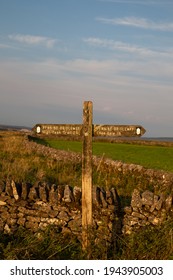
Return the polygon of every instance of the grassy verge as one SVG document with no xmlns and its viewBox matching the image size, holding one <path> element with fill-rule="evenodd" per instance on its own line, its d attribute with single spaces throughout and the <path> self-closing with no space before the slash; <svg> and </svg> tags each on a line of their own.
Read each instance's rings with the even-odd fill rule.
<svg viewBox="0 0 173 280">
<path fill-rule="evenodd" d="M 140 145 L 135 144 L 133 145 L 124 143 L 122 144 L 117 143 L 113 143 L 93 142 L 93 154 L 99 156 L 103 155 L 108 158 L 110 158 L 114 160 L 118 160 L 122 161 L 126 163 L 132 163 L 141 165 L 147 168 L 162 170 L 173 172 L 173 147 L 152 146 Z M 82 152 L 82 143 L 78 141 L 67 141 L 61 140 L 45 139 L 44 144 L 57 149 L 78 152 Z"/>
</svg>

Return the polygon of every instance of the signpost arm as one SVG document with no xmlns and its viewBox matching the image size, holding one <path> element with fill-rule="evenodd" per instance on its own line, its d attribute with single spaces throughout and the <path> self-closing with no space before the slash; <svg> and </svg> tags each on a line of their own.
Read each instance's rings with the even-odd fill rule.
<svg viewBox="0 0 173 280">
<path fill-rule="evenodd" d="M 89 244 L 89 234 L 88 232 L 92 225 L 92 122 L 93 106 L 91 101 L 85 101 L 83 105 L 83 141 L 82 162 L 82 235 L 83 249 L 87 248 Z"/>
</svg>

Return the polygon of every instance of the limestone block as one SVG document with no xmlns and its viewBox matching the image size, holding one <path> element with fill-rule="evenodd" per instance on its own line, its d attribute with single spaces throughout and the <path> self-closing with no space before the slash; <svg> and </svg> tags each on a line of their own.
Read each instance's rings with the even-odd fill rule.
<svg viewBox="0 0 173 280">
<path fill-rule="evenodd" d="M 38 193 L 38 191 L 36 187 L 34 186 L 33 185 L 30 189 L 28 196 L 28 198 L 32 201 L 34 201 L 38 199 L 39 198 Z"/>
<path fill-rule="evenodd" d="M 146 216 L 138 212 L 132 212 L 132 214 L 130 214 L 134 217 L 136 217 L 143 220 L 146 220 Z"/>
<path fill-rule="evenodd" d="M 49 203 L 52 205 L 57 205 L 58 203 L 58 193 L 57 186 L 54 184 L 53 184 L 50 189 L 49 194 Z"/>
<path fill-rule="evenodd" d="M 0 206 L 0 217 L 1 217 L 1 213 L 3 213 L 9 211 L 9 208 L 8 207 L 4 205 L 5 206 Z M 1 218 L 0 219 L 1 221 Z"/>
<path fill-rule="evenodd" d="M 121 203 L 120 198 L 116 189 L 117 188 L 112 187 L 114 188 L 110 188 L 112 189 L 110 190 L 112 194 L 113 198 L 113 202 L 115 206 L 115 210 L 118 214 L 121 210 Z"/>
<path fill-rule="evenodd" d="M 106 200 L 109 205 L 112 205 L 114 201 L 113 195 L 111 191 L 107 191 L 106 194 Z"/>
<path fill-rule="evenodd" d="M 70 228 L 66 227 L 62 227 L 62 232 L 61 230 L 62 234 L 71 234 L 71 232 Z"/>
<path fill-rule="evenodd" d="M 97 207 L 101 207 L 99 206 L 102 205 L 101 198 L 100 199 L 100 194 L 101 190 L 100 187 L 96 186 L 93 186 L 92 195 L 93 201 L 93 205 L 94 203 Z"/>
<path fill-rule="evenodd" d="M 9 226 L 7 225 L 9 224 L 5 224 L 4 229 L 4 233 L 10 234 L 11 232 L 11 230 Z"/>
<path fill-rule="evenodd" d="M 131 206 L 127 206 L 124 208 L 124 212 L 127 214 L 131 214 L 132 212 L 132 207 Z"/>
<path fill-rule="evenodd" d="M 19 195 L 17 190 L 16 183 L 15 184 L 14 180 L 12 180 L 11 185 L 13 194 L 13 198 L 14 196 L 15 200 L 18 200 L 19 199 Z"/>
<path fill-rule="evenodd" d="M 37 211 L 36 211 L 32 209 L 25 209 L 25 212 L 24 213 L 29 216 L 37 216 Z"/>
<path fill-rule="evenodd" d="M 17 213 L 11 213 L 10 216 L 11 218 L 15 219 L 19 218 L 18 217 Z"/>
<path fill-rule="evenodd" d="M 16 224 L 17 223 L 17 219 L 11 218 L 11 217 L 7 220 L 7 224 L 11 226 Z"/>
<path fill-rule="evenodd" d="M 150 216 L 148 220 L 151 224 L 156 225 L 160 225 L 162 221 L 159 217 L 151 216 Z"/>
<path fill-rule="evenodd" d="M 156 208 L 156 204 L 157 205 L 159 199 L 158 195 L 154 195 L 153 205 L 152 203 L 150 210 L 151 214 Z"/>
<path fill-rule="evenodd" d="M 39 224 L 31 221 L 26 221 L 25 226 L 26 228 L 30 229 L 34 232 L 36 232 L 38 230 Z"/>
<path fill-rule="evenodd" d="M 152 213 L 156 216 L 158 215 L 158 210 L 155 209 Z"/>
<path fill-rule="evenodd" d="M 148 190 L 146 190 L 146 191 L 142 193 L 142 204 L 148 206 L 146 205 L 151 206 L 152 206 L 154 202 L 154 194 Z"/>
<path fill-rule="evenodd" d="M 10 218 L 10 214 L 7 212 L 2 212 L 1 214 L 1 218 L 2 220 L 6 220 Z"/>
<path fill-rule="evenodd" d="M 40 229 L 44 231 L 48 226 L 48 224 L 47 223 L 41 222 L 38 227 Z"/>
<path fill-rule="evenodd" d="M 22 190 L 21 197 L 24 201 L 25 200 L 28 198 L 29 191 L 30 193 L 30 188 L 32 187 L 31 184 L 27 183 L 22 183 Z"/>
<path fill-rule="evenodd" d="M 47 217 L 41 217 L 41 222 L 48 222 L 49 218 Z"/>
<path fill-rule="evenodd" d="M 18 219 L 19 218 L 20 218 L 24 217 L 24 213 L 20 212 L 17 214 Z"/>
<path fill-rule="evenodd" d="M 166 219 L 167 213 L 166 209 L 161 209 L 161 213 L 160 217 L 164 220 Z"/>
<path fill-rule="evenodd" d="M 64 194 L 63 201 L 67 203 L 73 202 L 74 200 L 73 192 L 71 187 L 67 185 L 66 185 L 64 189 Z"/>
<path fill-rule="evenodd" d="M 81 232 L 82 220 L 80 219 L 74 219 L 76 220 L 71 220 L 69 221 L 67 227 L 68 225 L 68 227 L 73 233 L 80 232 Z"/>
<path fill-rule="evenodd" d="M 40 211 L 37 212 L 37 215 L 40 217 L 44 218 L 48 218 L 49 217 L 49 213 L 45 212 L 40 210 Z"/>
<path fill-rule="evenodd" d="M 22 215 L 23 214 L 24 216 L 26 209 L 25 207 L 18 207 L 19 214 L 20 212 L 21 214 L 19 215 Z"/>
<path fill-rule="evenodd" d="M 48 191 L 46 185 L 39 185 L 39 196 L 40 200 L 44 201 L 42 202 L 47 202 L 48 200 Z"/>
<path fill-rule="evenodd" d="M 5 201 L 0 200 L 0 206 L 3 206 L 7 204 Z"/>
<path fill-rule="evenodd" d="M 165 199 L 164 195 L 162 194 L 161 194 L 159 199 L 156 204 L 156 209 L 159 210 L 162 208 L 163 203 Z"/>
<path fill-rule="evenodd" d="M 63 186 L 58 186 L 58 202 L 62 202 L 62 200 L 64 196 L 64 191 L 65 187 Z"/>
<path fill-rule="evenodd" d="M 81 204 L 81 200 L 82 196 L 81 188 L 80 188 L 76 186 L 75 186 L 73 190 L 73 193 L 75 201 L 77 204 Z"/>
<path fill-rule="evenodd" d="M 47 222 L 48 224 L 53 225 L 62 225 L 62 222 L 56 218 L 49 218 Z"/>
<path fill-rule="evenodd" d="M 5 191 L 8 196 L 13 197 L 13 192 L 12 187 L 10 181 L 7 181 L 6 184 Z"/>
<path fill-rule="evenodd" d="M 111 211 L 115 212 L 115 205 L 112 205 L 108 204 L 108 209 Z"/>
<path fill-rule="evenodd" d="M 101 203 L 103 207 L 103 208 L 107 208 L 108 206 L 107 202 L 106 201 L 106 193 L 104 189 L 102 188 L 101 187 L 100 196 Z"/>
<path fill-rule="evenodd" d="M 41 219 L 40 217 L 26 216 L 26 220 L 29 221 L 36 223 L 38 223 L 42 220 Z"/>
<path fill-rule="evenodd" d="M 138 224 L 139 220 L 137 217 L 131 217 L 128 222 L 129 227 L 130 226 L 133 226 Z"/>
<path fill-rule="evenodd" d="M 173 200 L 172 194 L 171 194 L 166 198 L 165 203 L 165 207 L 166 211 L 169 211 L 171 209 Z"/>
<path fill-rule="evenodd" d="M 16 202 L 15 198 L 8 198 L 6 201 L 9 206 L 13 206 L 17 203 Z"/>
<path fill-rule="evenodd" d="M 130 235 L 131 234 L 133 229 L 132 228 L 132 227 L 128 225 L 124 225 L 126 226 L 123 226 L 122 233 L 128 235 Z"/>
<path fill-rule="evenodd" d="M 140 192 L 136 189 L 135 188 L 132 194 L 131 204 L 132 208 L 137 207 L 137 208 L 141 208 L 142 206 L 142 200 L 140 194 Z"/>
<path fill-rule="evenodd" d="M 17 224 L 19 224 L 19 225 L 24 227 L 26 220 L 25 218 L 21 217 L 17 220 Z"/>
<path fill-rule="evenodd" d="M 113 230 L 113 223 L 111 222 L 108 223 L 108 228 L 111 233 Z"/>
<path fill-rule="evenodd" d="M 54 218 L 58 216 L 59 212 L 60 211 L 54 210 L 50 210 L 52 211 L 49 211 L 48 215 L 49 213 L 49 217 Z"/>
<path fill-rule="evenodd" d="M 38 211 L 46 212 L 48 214 L 52 209 L 51 205 L 42 201 L 36 201 L 33 206 L 34 209 L 36 209 L 40 210 Z M 35 212 L 36 214 L 36 211 L 34 210 Z"/>
<path fill-rule="evenodd" d="M 14 214 L 12 213 L 17 213 L 18 211 L 18 207 L 17 206 L 13 206 L 9 205 L 11 206 L 8 205 L 8 212 Z"/>
<path fill-rule="evenodd" d="M 70 218 L 67 212 L 68 211 L 61 211 L 58 215 L 58 219 L 65 221 L 69 221 Z"/>
</svg>

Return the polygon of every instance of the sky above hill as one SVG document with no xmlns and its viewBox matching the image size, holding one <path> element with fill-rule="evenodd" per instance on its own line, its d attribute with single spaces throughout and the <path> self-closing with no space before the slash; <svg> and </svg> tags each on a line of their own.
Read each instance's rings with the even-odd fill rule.
<svg viewBox="0 0 173 280">
<path fill-rule="evenodd" d="M 94 124 L 134 124 L 142 125 L 147 131 L 145 137 L 173 137 L 173 112 L 172 108 L 173 100 L 173 0 L 167 0 L 36 0 L 0 0 L 0 124 L 33 126 L 37 123 L 82 123 L 82 111 L 83 101 L 93 100 Z"/>
</svg>

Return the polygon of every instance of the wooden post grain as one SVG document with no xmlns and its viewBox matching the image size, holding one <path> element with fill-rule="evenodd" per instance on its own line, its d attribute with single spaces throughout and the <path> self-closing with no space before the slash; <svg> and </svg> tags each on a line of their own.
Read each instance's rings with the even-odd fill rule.
<svg viewBox="0 0 173 280">
<path fill-rule="evenodd" d="M 91 101 L 85 101 L 83 105 L 83 142 L 82 163 L 82 241 L 83 249 L 86 249 L 89 245 L 89 229 L 91 229 L 92 223 L 92 122 L 93 106 Z"/>
</svg>

